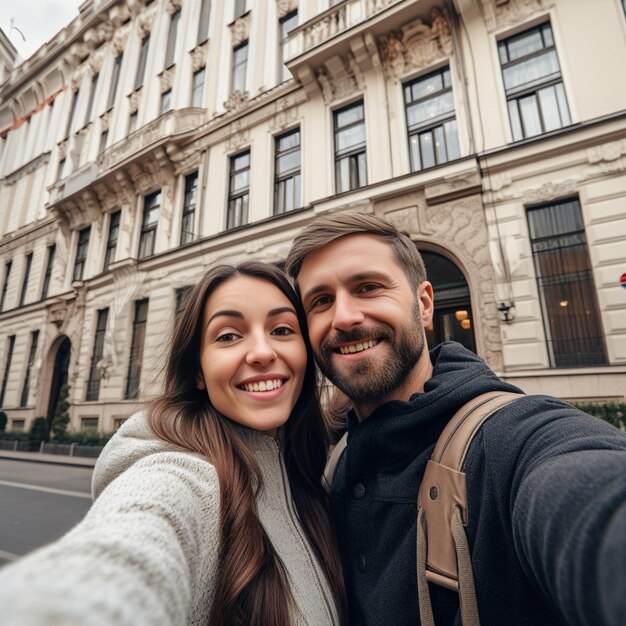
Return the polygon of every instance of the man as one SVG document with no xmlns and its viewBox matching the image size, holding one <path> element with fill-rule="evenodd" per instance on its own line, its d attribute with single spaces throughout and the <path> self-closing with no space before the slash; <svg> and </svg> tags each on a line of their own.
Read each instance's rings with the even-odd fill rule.
<svg viewBox="0 0 626 626">
<path fill-rule="evenodd" d="M 374 215 L 349 214 L 318 218 L 296 238 L 287 261 L 287 271 L 294 277 L 306 311 L 311 342 L 321 371 L 352 400 L 347 449 L 338 466 L 331 492 L 332 511 L 345 570 L 352 624 L 405 626 L 419 624 L 416 578 L 416 498 L 428 458 L 441 431 L 456 410 L 478 394 L 494 390 L 519 391 L 501 380 L 474 354 L 455 343 L 443 343 L 429 353 L 424 331 L 433 316 L 433 287 L 428 283 L 421 258 L 410 238 Z M 498 411 L 482 426 L 466 458 L 469 505 L 467 530 L 482 626 L 535 626 L 569 624 L 594 626 L 626 624 L 626 434 L 551 397 L 524 396 Z M 431 584 L 431 596 L 436 626 L 460 625 L 458 596 L 452 591 Z"/>
</svg>

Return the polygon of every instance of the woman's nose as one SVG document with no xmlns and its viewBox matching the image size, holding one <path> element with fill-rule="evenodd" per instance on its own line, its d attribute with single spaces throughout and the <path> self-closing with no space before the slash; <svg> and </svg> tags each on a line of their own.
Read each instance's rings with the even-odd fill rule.
<svg viewBox="0 0 626 626">
<path fill-rule="evenodd" d="M 264 365 L 270 363 L 276 359 L 276 353 L 268 338 L 263 336 L 252 337 L 250 348 L 248 351 L 246 359 L 249 364 L 259 364 Z"/>
</svg>

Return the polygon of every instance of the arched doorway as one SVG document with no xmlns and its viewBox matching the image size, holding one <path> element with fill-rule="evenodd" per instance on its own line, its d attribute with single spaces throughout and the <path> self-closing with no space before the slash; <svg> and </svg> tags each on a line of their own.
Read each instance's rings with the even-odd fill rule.
<svg viewBox="0 0 626 626">
<path fill-rule="evenodd" d="M 433 347 L 444 341 L 457 341 L 472 351 L 476 353 L 476 346 L 473 325 L 473 318 L 469 288 L 466 280 L 459 268 L 450 260 L 442 255 L 431 251 L 421 251 L 422 256 L 427 272 L 428 280 L 432 283 L 434 291 L 435 310 L 432 324 L 426 328 L 426 334 L 429 347 Z"/>
<path fill-rule="evenodd" d="M 48 407 L 46 416 L 48 431 L 49 432 L 52 424 L 52 420 L 58 404 L 62 387 L 67 383 L 71 349 L 71 343 L 68 337 L 64 337 L 60 342 L 54 360 L 54 364 L 49 397 Z"/>
</svg>

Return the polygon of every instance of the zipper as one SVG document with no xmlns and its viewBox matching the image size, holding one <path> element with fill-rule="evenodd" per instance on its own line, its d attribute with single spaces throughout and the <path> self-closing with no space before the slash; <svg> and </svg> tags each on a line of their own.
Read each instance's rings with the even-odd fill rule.
<svg viewBox="0 0 626 626">
<path fill-rule="evenodd" d="M 299 538 L 314 572 L 317 584 L 325 603 L 327 611 L 331 621 L 332 626 L 336 625 L 331 604 L 320 579 L 320 574 L 318 570 L 318 565 L 309 545 L 308 540 L 303 534 L 297 521 L 297 514 L 294 508 L 288 484 L 288 478 L 286 475 L 286 468 L 284 463 L 282 451 L 277 441 L 273 440 L 278 452 L 279 461 L 281 472 L 283 491 L 290 519 L 296 534 Z"/>
</svg>

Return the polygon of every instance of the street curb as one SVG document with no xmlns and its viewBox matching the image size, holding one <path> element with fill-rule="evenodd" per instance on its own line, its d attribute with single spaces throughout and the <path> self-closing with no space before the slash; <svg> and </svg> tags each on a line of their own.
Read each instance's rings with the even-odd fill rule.
<svg viewBox="0 0 626 626">
<path fill-rule="evenodd" d="M 83 467 L 94 467 L 98 458 L 80 457 L 72 457 L 65 455 L 57 455 L 32 452 L 22 452 L 6 451 L 2 450 L 0 453 L 0 459 L 4 459 L 49 464 Z"/>
</svg>

